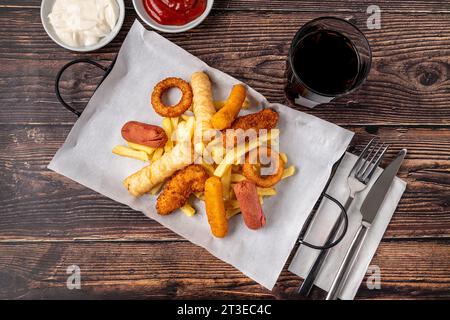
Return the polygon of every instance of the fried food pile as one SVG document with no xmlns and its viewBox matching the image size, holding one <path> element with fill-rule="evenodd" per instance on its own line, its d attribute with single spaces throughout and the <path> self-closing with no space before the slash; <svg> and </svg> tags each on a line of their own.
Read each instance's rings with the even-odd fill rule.
<svg viewBox="0 0 450 320">
<path fill-rule="evenodd" d="M 228 220 L 242 212 L 244 222 L 249 229 L 256 230 L 265 226 L 267 222 L 263 209 L 263 199 L 277 194 L 275 187 L 281 180 L 293 175 L 296 171 L 293 166 L 287 167 L 287 155 L 278 150 L 279 131 L 276 127 L 279 117 L 275 110 L 267 109 L 239 117 L 240 110 L 250 108 L 246 85 L 236 84 L 231 89 L 227 101 L 214 101 L 209 76 L 203 72 L 196 72 L 191 77 L 190 83 L 182 79 L 174 77 L 167 78 L 156 84 L 151 97 L 151 103 L 155 112 L 163 117 L 161 126 L 134 121 L 127 122 L 122 129 L 122 137 L 127 143 L 113 148 L 113 153 L 150 163 L 124 180 L 124 185 L 131 194 L 137 197 L 147 193 L 154 195 L 158 194 L 156 209 L 160 215 L 168 215 L 179 209 L 189 216 L 194 216 L 196 212 L 191 200 L 195 197 L 204 201 L 208 220 L 213 235 L 218 238 L 226 237 L 228 230 Z M 179 103 L 173 106 L 165 105 L 162 98 L 166 91 L 171 88 L 177 88 L 183 93 Z"/>
</svg>

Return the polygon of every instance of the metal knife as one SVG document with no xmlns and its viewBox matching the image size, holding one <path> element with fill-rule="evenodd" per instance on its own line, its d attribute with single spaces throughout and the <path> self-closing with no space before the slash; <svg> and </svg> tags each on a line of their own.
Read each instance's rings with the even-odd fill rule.
<svg viewBox="0 0 450 320">
<path fill-rule="evenodd" d="M 407 151 L 406 149 L 402 149 L 393 161 L 388 166 L 378 178 L 367 195 L 361 207 L 362 221 L 360 226 L 348 250 L 342 263 L 339 268 L 338 272 L 333 281 L 330 289 L 325 300 L 333 300 L 337 299 L 341 289 L 348 277 L 349 272 L 359 252 L 364 241 L 365 237 L 375 218 L 398 171 L 406 155 Z"/>
</svg>

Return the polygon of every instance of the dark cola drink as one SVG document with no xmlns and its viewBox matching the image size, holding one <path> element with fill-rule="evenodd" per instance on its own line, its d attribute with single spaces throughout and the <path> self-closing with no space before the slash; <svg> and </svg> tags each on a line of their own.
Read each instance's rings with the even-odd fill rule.
<svg viewBox="0 0 450 320">
<path fill-rule="evenodd" d="M 363 83 L 369 72 L 371 57 L 370 48 L 366 39 L 358 29 L 345 20 L 334 18 L 321 18 L 313 21 L 305 25 L 296 35 L 291 46 L 287 66 L 287 76 L 286 95 L 291 103 L 313 107 L 317 104 L 329 102 L 336 97 L 349 93 Z"/>
</svg>

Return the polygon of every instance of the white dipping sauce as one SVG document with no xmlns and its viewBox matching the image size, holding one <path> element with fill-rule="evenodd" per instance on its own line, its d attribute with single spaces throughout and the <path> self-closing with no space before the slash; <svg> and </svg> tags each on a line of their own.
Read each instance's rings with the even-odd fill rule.
<svg viewBox="0 0 450 320">
<path fill-rule="evenodd" d="M 67 45 L 74 47 L 84 47 L 97 44 L 101 39 L 110 33 L 117 23 L 119 15 L 119 6 L 115 0 L 56 0 L 49 16 L 49 20 L 54 29 L 57 36 Z"/>
</svg>

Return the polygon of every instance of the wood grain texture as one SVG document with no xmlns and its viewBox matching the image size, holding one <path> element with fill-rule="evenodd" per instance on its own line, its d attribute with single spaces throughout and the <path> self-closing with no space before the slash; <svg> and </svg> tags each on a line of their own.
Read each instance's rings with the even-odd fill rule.
<svg viewBox="0 0 450 320">
<path fill-rule="evenodd" d="M 368 6 L 376 4 L 385 12 L 399 12 L 446 13 L 450 12 L 450 4 L 442 1 L 432 0 L 407 0 L 379 1 L 375 3 L 371 0 L 364 0 L 342 1 L 336 0 L 320 1 L 304 0 L 300 1 L 296 0 L 278 0 L 274 1 L 260 0 L 215 0 L 213 10 L 237 10 L 260 11 L 292 11 L 303 12 L 307 11 L 324 12 L 366 12 Z M 23 8 L 27 7 L 38 8 L 40 5 L 40 0 L 3 0 L 0 7 L 13 8 Z M 134 7 L 131 0 L 125 0 L 126 7 L 130 9 Z"/>
<path fill-rule="evenodd" d="M 297 298 L 295 292 L 301 280 L 285 269 L 272 293 L 248 278 L 236 269 L 213 257 L 205 250 L 188 243 L 179 242 L 161 243 L 73 243 L 16 243 L 0 244 L 0 298 L 31 299 L 31 298 L 46 299 L 64 298 L 71 299 L 86 297 L 93 299 L 133 298 L 137 299 L 158 298 L 193 299 L 214 299 L 223 298 L 246 299 L 290 299 Z M 381 269 L 381 290 L 368 290 L 364 280 L 357 298 L 363 299 L 390 298 L 450 298 L 450 278 L 448 272 L 450 265 L 450 247 L 448 243 L 436 241 L 421 242 L 411 241 L 398 241 L 394 242 L 382 242 L 372 263 Z M 65 270 L 72 265 L 78 265 L 81 270 L 81 290 L 67 290 L 66 283 L 68 275 Z M 314 295 L 318 297 L 322 296 L 322 291 L 316 288 Z"/>
<path fill-rule="evenodd" d="M 39 13 L 40 0 L 3 0 L 0 4 L 0 169 L 2 176 L 0 183 L 0 298 L 177 298 L 238 298 L 297 299 L 295 291 L 300 282 L 299 278 L 284 270 L 273 292 L 268 291 L 238 271 L 139 213 L 133 211 L 48 170 L 46 166 L 67 135 L 76 118 L 61 108 L 55 97 L 53 86 L 57 71 L 70 60 L 83 57 L 99 60 L 107 66 L 114 58 L 136 15 L 129 0 L 123 29 L 111 44 L 94 53 L 82 54 L 66 51 L 52 42 L 42 28 Z M 387 158 L 392 158 L 398 149 L 405 147 L 410 151 L 399 175 L 408 182 L 408 187 L 371 264 L 380 266 L 382 274 L 382 290 L 368 290 L 364 280 L 357 295 L 358 299 L 450 299 L 450 101 L 450 2 L 417 0 L 378 1 L 382 11 L 382 30 L 366 30 L 367 6 L 374 3 L 370 0 L 339 1 L 255 0 L 216 0 L 213 11 L 200 27 L 182 34 L 164 34 L 167 38 L 213 66 L 249 84 L 273 102 L 286 103 L 283 92 L 285 63 L 290 42 L 297 29 L 308 20 L 325 15 L 352 18 L 368 37 L 374 52 L 373 68 L 366 84 L 355 94 L 314 110 L 302 110 L 353 130 L 358 134 L 354 144 L 358 150 L 374 133 L 393 146 Z M 101 71 L 88 67 L 76 67 L 67 71 L 62 83 L 64 97 L 81 110 L 89 100 L 102 76 Z M 82 290 L 66 290 L 66 267 L 78 264 L 82 270 Z M 323 298 L 323 292 L 315 289 L 313 298 Z"/>
<path fill-rule="evenodd" d="M 442 14 L 425 15 L 421 14 L 411 14 L 406 24 L 402 14 L 384 14 L 382 30 L 365 30 L 366 14 L 356 13 L 354 17 L 367 34 L 372 45 L 374 54 L 373 67 L 367 82 L 360 90 L 333 103 L 311 111 L 315 115 L 338 124 L 419 125 L 450 125 L 450 109 L 448 105 L 450 86 L 448 79 L 450 48 L 450 15 Z M 215 11 L 200 27 L 187 33 L 165 36 L 211 65 L 240 79 L 264 94 L 272 102 L 286 103 L 283 91 L 285 63 L 290 42 L 296 30 L 305 22 L 322 14 L 321 13 L 269 12 L 264 13 L 245 11 L 239 12 Z M 134 11 L 128 12 L 123 30 L 112 44 L 92 54 L 75 54 L 60 48 L 49 39 L 41 26 L 37 9 L 27 9 L 7 8 L 0 17 L 0 28 L 11 32 L 0 34 L 0 63 L 2 67 L 0 103 L 3 107 L 0 111 L 0 123 L 74 123 L 74 117 L 61 108 L 55 98 L 53 90 L 54 79 L 58 69 L 67 62 L 81 56 L 112 61 L 135 17 Z M 80 109 L 86 104 L 93 92 L 95 85 L 85 85 L 83 79 L 89 71 L 80 75 L 69 72 L 67 76 L 70 80 L 62 82 L 63 91 L 70 102 Z"/>
</svg>

